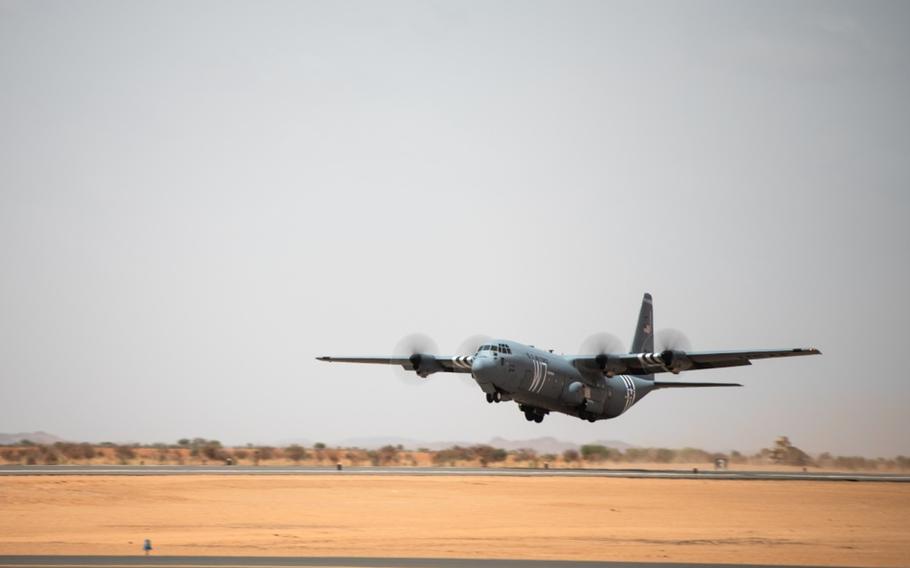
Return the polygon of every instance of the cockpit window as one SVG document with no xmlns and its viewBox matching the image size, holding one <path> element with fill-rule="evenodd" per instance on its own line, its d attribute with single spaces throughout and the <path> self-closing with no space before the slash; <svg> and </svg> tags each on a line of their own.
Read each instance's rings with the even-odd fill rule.
<svg viewBox="0 0 910 568">
<path fill-rule="evenodd" d="M 482 345 L 478 351 L 485 351 L 490 349 L 490 345 Z"/>
</svg>

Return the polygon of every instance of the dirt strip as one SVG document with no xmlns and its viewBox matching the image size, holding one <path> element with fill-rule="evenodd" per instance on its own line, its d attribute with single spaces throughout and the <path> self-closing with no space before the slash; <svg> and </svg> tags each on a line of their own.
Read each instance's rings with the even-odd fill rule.
<svg viewBox="0 0 910 568">
<path fill-rule="evenodd" d="M 910 485 L 879 483 L 724 481 L 576 478 L 239 476 L 159 477 L 73 477 L 0 477 L 0 554 L 59 554 L 102 555 L 139 553 L 143 539 L 150 538 L 157 554 L 184 555 L 392 556 L 651 561 L 862 566 L 907 566 L 910 558 Z"/>
</svg>

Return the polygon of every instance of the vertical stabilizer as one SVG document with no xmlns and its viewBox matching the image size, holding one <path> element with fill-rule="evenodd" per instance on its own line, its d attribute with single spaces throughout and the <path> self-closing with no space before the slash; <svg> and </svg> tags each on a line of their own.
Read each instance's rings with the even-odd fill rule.
<svg viewBox="0 0 910 568">
<path fill-rule="evenodd" d="M 654 341 L 653 336 L 654 332 L 653 319 L 653 308 L 652 297 L 650 293 L 645 293 L 643 298 L 637 325 L 633 339 L 630 353 L 649 353 L 654 351 Z"/>
</svg>

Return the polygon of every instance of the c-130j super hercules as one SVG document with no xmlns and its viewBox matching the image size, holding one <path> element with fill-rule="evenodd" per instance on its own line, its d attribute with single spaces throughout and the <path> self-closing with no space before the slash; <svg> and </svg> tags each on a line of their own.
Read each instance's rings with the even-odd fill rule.
<svg viewBox="0 0 910 568">
<path fill-rule="evenodd" d="M 382 357 L 317 357 L 320 361 L 398 365 L 424 378 L 436 372 L 469 373 L 485 393 L 487 402 L 516 401 L 527 420 L 539 423 L 549 412 L 560 412 L 592 422 L 619 416 L 653 390 L 671 388 L 714 387 L 739 387 L 739 383 L 705 383 L 655 380 L 654 374 L 750 365 L 752 359 L 760 359 L 821 354 L 814 347 L 777 350 L 725 351 L 690 351 L 672 348 L 654 352 L 652 296 L 645 293 L 630 353 L 613 353 L 604 348 L 593 354 L 575 355 L 560 355 L 510 340 L 493 340 L 482 344 L 472 356 L 443 356 L 419 352 L 404 356 Z"/>
</svg>

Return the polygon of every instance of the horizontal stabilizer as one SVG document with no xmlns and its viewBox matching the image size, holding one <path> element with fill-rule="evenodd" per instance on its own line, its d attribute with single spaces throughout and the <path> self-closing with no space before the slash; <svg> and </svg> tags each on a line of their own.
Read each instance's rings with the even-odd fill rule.
<svg viewBox="0 0 910 568">
<path fill-rule="evenodd" d="M 715 383 L 693 382 L 670 382 L 654 381 L 654 389 L 667 388 L 686 388 L 709 387 L 740 387 L 744 385 L 737 383 Z"/>
</svg>

